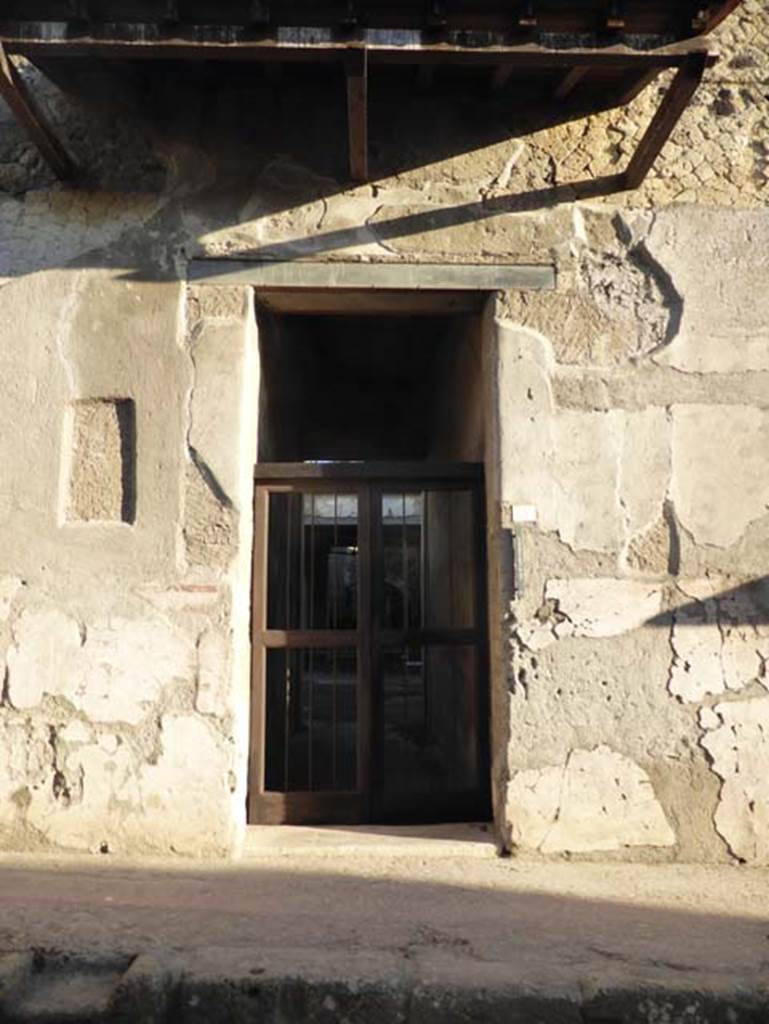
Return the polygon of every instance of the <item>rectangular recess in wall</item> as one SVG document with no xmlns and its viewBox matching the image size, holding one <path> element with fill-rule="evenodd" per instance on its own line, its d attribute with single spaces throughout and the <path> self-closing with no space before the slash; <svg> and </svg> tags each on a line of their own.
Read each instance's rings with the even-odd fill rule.
<svg viewBox="0 0 769 1024">
<path fill-rule="evenodd" d="M 134 523 L 136 510 L 136 430 L 135 407 L 133 400 L 128 398 L 97 398 L 75 401 L 72 408 L 71 459 L 66 515 L 67 521 Z"/>
</svg>

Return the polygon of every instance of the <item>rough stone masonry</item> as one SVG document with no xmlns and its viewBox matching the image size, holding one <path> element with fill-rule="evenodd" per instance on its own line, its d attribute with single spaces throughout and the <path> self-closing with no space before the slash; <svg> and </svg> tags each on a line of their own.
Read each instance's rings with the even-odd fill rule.
<svg viewBox="0 0 769 1024">
<path fill-rule="evenodd" d="M 310 161 L 293 125 L 273 96 L 261 119 L 233 134 L 228 99 L 175 105 L 171 132 L 134 110 L 86 112 L 28 66 L 23 69 L 63 138 L 96 173 L 98 188 L 72 190 L 54 183 L 4 107 L 0 112 L 0 848 L 231 854 L 243 840 L 248 741 L 251 508 L 259 368 L 254 304 L 247 288 L 187 285 L 190 258 L 251 252 L 357 261 L 555 263 L 558 283 L 554 292 L 502 294 L 487 319 L 487 398 L 492 421 L 487 470 L 500 504 L 534 504 L 538 522 L 525 528 L 526 588 L 517 598 L 502 567 L 507 538 L 491 516 L 493 767 L 497 822 L 506 845 L 544 854 L 769 863 L 769 445 L 769 12 L 762 0 L 747 0 L 716 34 L 722 53 L 642 190 L 609 198 L 517 208 L 505 198 L 611 172 L 624 163 L 659 97 L 654 84 L 625 108 L 511 138 L 508 127 L 487 144 L 413 162 L 414 168 L 352 189 L 340 184 L 321 157 Z M 385 155 L 404 143 L 383 133 L 377 144 Z M 417 213 L 423 229 L 406 234 L 397 225 Z M 460 114 L 439 126 L 442 132 L 465 132 Z M 430 101 L 415 99 L 413 118 L 424 117 Z"/>
</svg>

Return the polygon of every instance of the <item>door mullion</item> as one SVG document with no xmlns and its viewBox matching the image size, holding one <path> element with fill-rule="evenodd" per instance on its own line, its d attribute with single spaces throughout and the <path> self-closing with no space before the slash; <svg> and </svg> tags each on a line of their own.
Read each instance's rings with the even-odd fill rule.
<svg viewBox="0 0 769 1024">
<path fill-rule="evenodd" d="M 358 490 L 358 576 L 359 582 L 358 605 L 358 727 L 357 764 L 358 785 L 364 804 L 363 820 L 370 820 L 371 814 L 372 759 L 374 745 L 373 714 L 374 648 L 372 614 L 373 606 L 372 551 L 373 523 L 373 505 L 371 487 L 364 485 Z"/>
</svg>

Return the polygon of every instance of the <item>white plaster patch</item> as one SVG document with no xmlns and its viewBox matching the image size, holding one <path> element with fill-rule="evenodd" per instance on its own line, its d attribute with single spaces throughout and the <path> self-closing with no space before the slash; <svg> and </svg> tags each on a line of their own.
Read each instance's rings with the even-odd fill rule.
<svg viewBox="0 0 769 1024">
<path fill-rule="evenodd" d="M 591 750 L 575 750 L 568 755 L 564 764 L 516 772 L 509 783 L 507 799 L 507 816 L 512 828 L 512 839 L 517 846 L 546 853 L 606 851 L 633 846 L 667 847 L 675 844 L 676 838 L 655 795 L 649 777 L 636 763 L 603 745 Z"/>
<path fill-rule="evenodd" d="M 752 407 L 708 405 L 673 406 L 672 486 L 671 493 L 680 522 L 692 535 L 696 542 L 725 548 L 737 542 L 751 523 L 769 513 L 769 476 L 767 472 L 766 439 L 769 434 L 769 411 Z"/>
<path fill-rule="evenodd" d="M 211 845 L 212 837 L 221 841 L 229 822 L 229 794 L 227 776 L 230 767 L 226 741 L 215 733 L 202 719 L 191 716 L 164 716 L 161 722 L 162 753 L 156 764 L 142 766 L 140 774 L 141 797 L 144 813 L 151 816 L 165 836 L 168 846 L 178 850 L 201 850 Z"/>
<path fill-rule="evenodd" d="M 77 708 L 94 721 L 124 721 L 134 725 L 140 721 L 165 685 L 175 680 L 191 680 L 194 673 L 194 646 L 192 640 L 159 620 L 132 620 L 116 618 L 89 628 L 86 642 L 74 675 L 65 685 L 64 695 L 70 697 Z"/>
<path fill-rule="evenodd" d="M 113 850 L 120 847 L 119 837 L 126 816 L 139 811 L 139 793 L 135 758 L 126 744 L 119 744 L 108 754 L 97 744 L 86 744 L 69 753 L 59 766 L 68 782 L 67 794 L 57 799 L 50 784 L 34 791 L 27 815 L 27 821 L 50 841 L 64 847 L 97 850 L 103 841 Z"/>
<path fill-rule="evenodd" d="M 22 614 L 13 629 L 13 643 L 7 654 L 8 691 L 11 705 L 20 710 L 32 708 L 40 703 L 44 693 L 60 693 L 65 687 L 75 655 L 80 649 L 82 641 L 80 629 L 74 619 L 56 609 L 28 610 Z"/>
<path fill-rule="evenodd" d="M 545 588 L 545 598 L 556 602 L 560 620 L 554 627 L 555 637 L 580 636 L 597 638 L 616 636 L 641 627 L 661 611 L 663 594 L 661 587 L 639 581 L 601 577 L 597 578 L 553 579 L 548 581 Z"/>
<path fill-rule="evenodd" d="M 27 721 L 0 721 L 0 825 L 10 825 L 23 811 L 36 790 L 45 788 L 50 776 L 53 754 L 48 738 L 47 727 Z"/>
<path fill-rule="evenodd" d="M 716 828 L 734 855 L 751 864 L 769 864 L 769 697 L 718 703 L 709 713 L 700 715 L 700 723 L 706 730 L 700 742 L 712 759 L 713 770 L 723 782 L 714 819 Z"/>
<path fill-rule="evenodd" d="M 762 613 L 754 604 L 745 588 L 735 588 L 726 580 L 708 578 L 680 583 L 678 589 L 693 599 L 675 611 L 670 641 L 673 654 L 668 684 L 669 692 L 683 701 L 696 702 L 708 695 L 717 695 L 730 690 L 740 690 L 754 680 L 764 680 L 765 659 L 769 658 L 769 627 L 761 621 Z"/>
<path fill-rule="evenodd" d="M 60 611 L 44 609 L 25 612 L 14 628 L 14 642 L 7 655 L 9 694 L 13 707 L 21 709 L 37 706 L 45 694 L 63 696 L 93 721 L 123 721 L 134 725 L 140 721 L 166 684 L 178 679 L 193 680 L 195 668 L 195 649 L 192 640 L 159 620 L 133 620 L 117 618 L 95 623 L 82 631 L 74 620 Z"/>
<path fill-rule="evenodd" d="M 0 579 L 0 621 L 5 621 L 10 614 L 13 601 L 15 597 L 22 585 L 22 581 L 15 577 L 4 577 Z"/>
<path fill-rule="evenodd" d="M 196 709 L 203 714 L 215 715 L 220 717 L 230 709 L 229 690 L 230 677 L 229 654 L 229 640 L 220 633 L 209 629 L 201 637 L 198 643 L 198 673 L 195 703 Z"/>
</svg>

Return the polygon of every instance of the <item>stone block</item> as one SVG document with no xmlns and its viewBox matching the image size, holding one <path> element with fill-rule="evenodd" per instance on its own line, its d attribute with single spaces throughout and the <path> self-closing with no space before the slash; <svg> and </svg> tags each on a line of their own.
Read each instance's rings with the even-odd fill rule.
<svg viewBox="0 0 769 1024">
<path fill-rule="evenodd" d="M 238 494 L 241 410 L 241 396 L 247 384 L 243 378 L 246 334 L 243 323 L 220 321 L 205 325 L 195 338 L 190 349 L 196 374 L 191 398 L 188 442 L 196 463 L 203 471 L 218 500 L 225 504 L 235 504 Z"/>
<path fill-rule="evenodd" d="M 69 499 L 66 513 L 67 519 L 77 521 L 112 521 L 132 523 L 135 516 L 135 448 L 136 444 L 134 404 L 131 399 L 93 399 L 75 402 L 73 408 L 72 447 L 69 486 Z"/>
<path fill-rule="evenodd" d="M 714 817 L 715 826 L 734 856 L 750 864 L 769 864 L 769 696 L 753 699 L 719 703 L 701 715 L 701 724 L 706 729 L 700 741 L 710 758 L 713 770 L 722 781 L 718 804 Z"/>
<path fill-rule="evenodd" d="M 769 513 L 769 462 L 765 440 L 769 434 L 769 411 L 751 407 L 694 404 L 673 406 L 671 495 L 680 524 L 690 532 L 696 543 L 725 548 L 737 543 L 750 524 Z"/>
<path fill-rule="evenodd" d="M 513 842 L 517 846 L 546 853 L 607 851 L 640 846 L 667 847 L 676 844 L 675 836 L 656 797 L 648 776 L 635 762 L 604 745 L 591 750 L 572 750 L 563 764 L 515 772 L 508 786 L 507 799 L 507 818 L 511 825 Z"/>
<path fill-rule="evenodd" d="M 71 666 L 82 645 L 82 636 L 77 622 L 61 611 L 54 609 L 31 609 L 24 612 L 15 624 L 12 632 L 13 642 L 8 651 L 6 661 L 9 699 L 13 707 L 19 710 L 33 708 L 40 704 L 44 693 L 58 693 L 63 689 L 69 676 Z"/>
<path fill-rule="evenodd" d="M 539 528 L 557 533 L 572 548 L 611 552 L 620 550 L 633 534 L 649 525 L 659 516 L 670 478 L 670 426 L 664 409 L 589 411 L 555 408 L 552 392 L 553 355 L 548 341 L 530 330 L 499 323 L 500 366 L 499 381 L 502 500 L 515 504 L 531 504 L 537 508 Z"/>
<path fill-rule="evenodd" d="M 230 808 L 229 774 L 231 770 L 231 744 L 225 737 L 215 731 L 204 719 L 189 715 L 164 715 L 161 720 L 160 738 L 161 752 L 155 763 L 142 765 L 139 775 L 143 814 L 152 822 L 154 843 L 170 851 L 191 853 L 220 852 L 226 847 L 229 838 Z M 147 827 L 147 821 L 138 816 L 131 825 L 139 832 Z"/>
</svg>

